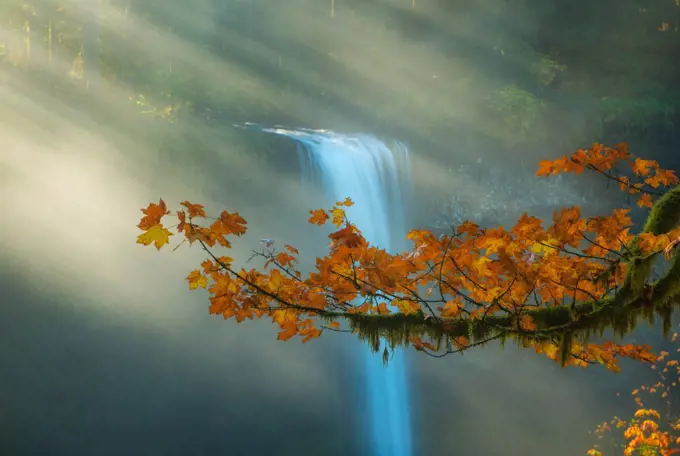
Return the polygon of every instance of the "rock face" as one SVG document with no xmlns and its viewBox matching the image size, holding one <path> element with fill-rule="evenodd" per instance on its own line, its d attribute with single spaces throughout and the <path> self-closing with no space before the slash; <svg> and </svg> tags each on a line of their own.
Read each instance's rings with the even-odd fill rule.
<svg viewBox="0 0 680 456">
<path fill-rule="evenodd" d="M 508 228 L 514 224 L 524 211 L 547 221 L 551 220 L 553 211 L 561 207 L 580 206 L 584 215 L 595 215 L 609 210 L 617 197 L 617 188 L 606 188 L 606 179 L 602 178 L 597 182 L 585 176 L 559 175 L 548 178 L 539 178 L 534 175 L 535 170 L 522 167 L 517 167 L 502 169 L 497 165 L 486 166 L 479 162 L 473 165 L 463 165 L 451 170 L 451 190 L 445 193 L 433 192 L 434 198 L 429 201 L 431 218 L 427 222 L 429 228 L 438 232 L 449 232 L 451 228 L 467 220 L 473 221 L 483 227 L 497 226 L 501 224 Z"/>
</svg>

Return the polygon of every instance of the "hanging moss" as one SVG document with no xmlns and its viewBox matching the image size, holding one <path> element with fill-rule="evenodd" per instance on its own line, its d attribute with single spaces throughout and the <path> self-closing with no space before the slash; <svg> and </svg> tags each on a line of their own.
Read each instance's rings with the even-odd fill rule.
<svg viewBox="0 0 680 456">
<path fill-rule="evenodd" d="M 440 324 L 434 325 L 425 319 L 422 311 L 408 315 L 400 314 L 380 315 L 358 314 L 350 314 L 345 317 L 349 320 L 351 329 L 357 333 L 360 340 L 367 341 L 375 352 L 379 352 L 381 339 L 385 339 L 392 350 L 398 346 L 406 346 L 410 336 L 427 336 L 433 340 L 441 340 L 445 332 Z"/>
<path fill-rule="evenodd" d="M 647 280 L 651 272 L 654 261 L 653 257 L 649 256 L 647 257 L 634 257 L 629 263 L 630 290 L 633 296 L 638 296 L 642 293 Z"/>
<path fill-rule="evenodd" d="M 571 332 L 565 332 L 561 334 L 559 345 L 560 353 L 560 362 L 563 367 L 566 365 L 572 352 L 573 337 Z"/>
<path fill-rule="evenodd" d="M 472 340 L 476 342 L 484 340 L 488 338 L 491 334 L 491 326 L 485 323 L 481 320 L 477 320 L 471 323 L 472 328 L 471 330 Z"/>
<path fill-rule="evenodd" d="M 666 303 L 659 306 L 658 312 L 662 319 L 662 329 L 664 337 L 668 337 L 671 329 L 672 323 L 672 307 L 670 303 Z"/>
</svg>

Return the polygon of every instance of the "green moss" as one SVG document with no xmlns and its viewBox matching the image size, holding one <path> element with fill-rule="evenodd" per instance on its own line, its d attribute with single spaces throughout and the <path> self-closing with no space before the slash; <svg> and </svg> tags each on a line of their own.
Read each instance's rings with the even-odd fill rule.
<svg viewBox="0 0 680 456">
<path fill-rule="evenodd" d="M 377 353 L 380 349 L 380 342 L 383 338 L 391 349 L 408 345 L 409 336 L 427 336 L 431 339 L 442 342 L 444 331 L 440 324 L 434 325 L 425 319 L 422 311 L 410 315 L 398 314 L 383 315 L 353 314 L 347 315 L 351 329 L 356 332 L 360 340 L 368 342 L 369 346 Z"/>
<path fill-rule="evenodd" d="M 560 339 L 559 345 L 560 353 L 560 364 L 564 367 L 569 359 L 571 355 L 572 349 L 573 337 L 571 332 L 566 331 L 561 334 Z"/>
<path fill-rule="evenodd" d="M 675 188 L 669 191 L 659 198 L 653 207 L 644 228 L 644 232 L 648 232 L 657 235 L 669 232 L 680 223 L 680 186 L 676 186 Z"/>
<path fill-rule="evenodd" d="M 664 306 L 668 302 L 680 297 L 680 253 L 678 253 L 676 248 L 676 251 L 673 256 L 672 262 L 670 267 L 664 276 L 655 283 L 654 288 L 654 299 L 659 302 L 659 305 Z"/>
</svg>

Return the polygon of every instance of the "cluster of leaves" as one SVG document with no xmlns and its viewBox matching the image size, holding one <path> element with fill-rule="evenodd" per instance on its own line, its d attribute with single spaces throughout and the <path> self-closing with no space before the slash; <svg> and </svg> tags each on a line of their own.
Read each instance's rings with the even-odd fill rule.
<svg viewBox="0 0 680 456">
<path fill-rule="evenodd" d="M 612 446 L 622 449 L 625 456 L 669 456 L 680 453 L 680 415 L 673 408 L 674 403 L 673 394 L 677 395 L 680 378 L 680 360 L 678 356 L 673 356 L 668 352 L 663 351 L 659 355 L 656 362 L 650 366 L 657 375 L 658 380 L 653 385 L 644 385 L 632 391 L 637 408 L 632 419 L 626 420 L 616 417 L 599 425 L 594 432 L 600 440 L 613 430 L 623 430 L 623 444 L 619 444 L 620 436 L 612 440 Z M 603 456 L 600 445 L 596 445 L 585 454 L 589 456 Z M 653 408 L 640 397 L 643 393 L 649 396 L 648 402 L 653 401 L 657 406 Z M 672 342 L 677 342 L 679 337 L 677 332 L 672 335 Z M 665 413 L 659 413 L 661 409 L 665 409 Z M 675 351 L 680 354 L 680 347 Z"/>
<path fill-rule="evenodd" d="M 622 143 L 610 149 L 596 142 L 591 149 L 579 149 L 570 157 L 564 156 L 556 160 L 546 160 L 539 162 L 538 176 L 551 176 L 563 172 L 571 172 L 575 174 L 581 174 L 586 168 L 603 174 L 607 177 L 616 181 L 620 189 L 632 195 L 639 195 L 638 206 L 651 208 L 653 204 L 653 197 L 657 192 L 649 191 L 649 187 L 656 189 L 660 187 L 673 185 L 677 184 L 677 178 L 672 170 L 661 170 L 657 161 L 631 157 L 626 144 Z M 617 162 L 623 160 L 627 162 L 637 180 L 628 177 L 616 171 L 614 167 Z"/>
<path fill-rule="evenodd" d="M 672 260 L 672 239 L 680 239 L 678 216 L 680 205 L 680 185 L 664 193 L 659 188 L 679 184 L 674 172 L 660 169 L 657 162 L 632 157 L 624 144 L 611 148 L 596 144 L 591 148 L 576 151 L 572 156 L 541 162 L 537 175 L 548 176 L 563 172 L 581 173 L 588 168 L 615 180 L 625 191 L 639 196 L 639 206 L 654 206 L 642 234 L 633 235 L 627 209 L 618 209 L 608 216 L 582 218 L 578 206 L 555 211 L 551 225 L 544 229 L 542 221 L 524 213 L 512 228 L 483 229 L 468 220 L 438 238 L 429 230 L 413 230 L 406 236 L 414 245 L 411 251 L 392 254 L 369 243 L 346 215 L 345 209 L 354 203 L 349 199 L 337 203 L 329 210 L 310 210 L 309 223 L 320 225 L 331 223 L 338 229 L 330 234 L 329 254 L 316 260 L 316 270 L 304 277 L 298 268 L 299 250 L 287 245 L 279 252 L 272 248 L 253 253 L 264 260 L 263 270 L 235 268 L 232 259 L 212 252 L 217 245 L 229 249 L 232 237 L 246 233 L 246 222 L 239 214 L 223 211 L 218 218 L 207 217 L 203 205 L 182 201 L 176 229 L 186 243 L 199 243 L 209 257 L 187 277 L 191 289 L 206 288 L 210 294 L 210 313 L 240 321 L 267 316 L 280 326 L 278 338 L 285 341 L 298 334 L 305 342 L 322 334 L 324 329 L 351 331 L 378 351 L 385 339 L 384 358 L 388 357 L 387 348 L 410 345 L 435 357 L 458 352 L 495 340 L 512 339 L 566 365 L 602 364 L 612 370 L 618 370 L 617 358 L 626 357 L 652 363 L 656 359 L 649 346 L 607 342 L 599 344 L 588 342 L 592 332 L 613 328 L 620 336 L 632 330 L 638 317 L 659 314 L 668 322 L 672 302 L 680 296 L 680 262 L 677 253 L 667 274 L 653 284 L 648 281 L 653 261 L 666 249 L 666 261 Z M 163 247 L 172 234 L 161 222 L 169 212 L 163 199 L 144 208 L 138 243 Z M 614 170 L 618 162 L 629 165 L 631 178 Z M 340 321 L 348 323 L 348 328 L 340 329 Z"/>
</svg>

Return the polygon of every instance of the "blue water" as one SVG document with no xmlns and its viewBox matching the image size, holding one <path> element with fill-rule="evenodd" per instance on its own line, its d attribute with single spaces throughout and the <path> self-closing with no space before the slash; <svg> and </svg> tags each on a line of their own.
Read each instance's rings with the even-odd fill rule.
<svg viewBox="0 0 680 456">
<path fill-rule="evenodd" d="M 345 135 L 323 130 L 271 128 L 257 127 L 263 131 L 288 137 L 298 142 L 304 182 L 311 185 L 320 184 L 331 204 L 349 197 L 356 203 L 346 211 L 351 221 L 356 224 L 368 241 L 377 246 L 393 252 L 404 250 L 406 229 L 404 208 L 410 198 L 410 168 L 408 150 L 402 143 L 394 143 L 389 146 L 371 135 Z M 403 351 L 396 349 L 386 368 L 383 363 L 381 353 L 373 353 L 365 344 L 362 348 L 364 357 L 368 403 L 366 414 L 371 436 L 370 453 L 376 456 L 412 456 L 412 434 L 410 418 L 409 387 L 407 380 L 407 360 Z"/>
</svg>

